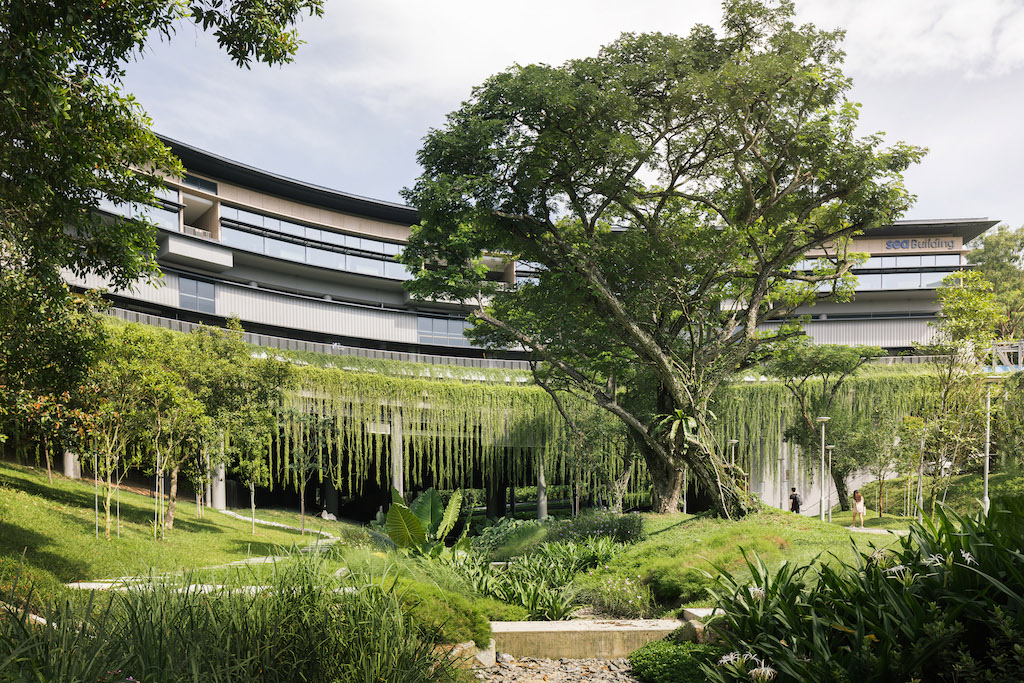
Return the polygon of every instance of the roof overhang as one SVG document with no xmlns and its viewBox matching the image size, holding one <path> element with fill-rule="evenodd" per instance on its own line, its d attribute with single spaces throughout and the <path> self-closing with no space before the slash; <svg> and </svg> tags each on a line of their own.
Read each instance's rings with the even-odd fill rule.
<svg viewBox="0 0 1024 683">
<path fill-rule="evenodd" d="M 368 198 L 341 192 L 275 174 L 224 158 L 179 141 L 160 135 L 160 139 L 180 159 L 187 170 L 218 180 L 304 204 L 333 210 L 353 215 L 410 226 L 418 222 L 418 214 L 414 208 L 406 205 Z"/>
</svg>

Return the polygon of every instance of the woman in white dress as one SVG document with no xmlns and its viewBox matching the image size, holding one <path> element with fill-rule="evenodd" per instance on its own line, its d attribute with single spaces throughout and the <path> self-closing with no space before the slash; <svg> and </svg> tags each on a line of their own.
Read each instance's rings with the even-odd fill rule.
<svg viewBox="0 0 1024 683">
<path fill-rule="evenodd" d="M 864 498 L 859 490 L 855 490 L 853 494 L 853 522 L 851 526 L 856 526 L 858 515 L 860 519 L 860 527 L 863 528 L 865 519 L 866 509 Z"/>
</svg>

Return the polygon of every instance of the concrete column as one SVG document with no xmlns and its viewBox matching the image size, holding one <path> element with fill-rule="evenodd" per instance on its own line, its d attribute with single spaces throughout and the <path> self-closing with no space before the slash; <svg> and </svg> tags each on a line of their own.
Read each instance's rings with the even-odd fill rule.
<svg viewBox="0 0 1024 683">
<path fill-rule="evenodd" d="M 543 454 L 539 454 L 537 464 L 537 520 L 543 520 L 547 519 L 548 513 L 548 502 L 546 481 L 544 459 Z"/>
<path fill-rule="evenodd" d="M 63 472 L 64 476 L 70 479 L 81 479 L 82 474 L 81 469 L 81 463 L 78 454 L 66 450 L 64 453 L 63 462 Z"/>
<path fill-rule="evenodd" d="M 390 424 L 392 468 L 392 485 L 404 498 L 404 460 L 403 437 L 403 427 L 401 414 L 400 410 L 392 410 Z"/>
</svg>

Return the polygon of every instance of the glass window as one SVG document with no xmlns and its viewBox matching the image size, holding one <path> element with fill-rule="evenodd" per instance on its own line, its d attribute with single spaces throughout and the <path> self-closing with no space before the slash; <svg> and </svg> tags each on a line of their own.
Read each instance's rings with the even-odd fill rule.
<svg viewBox="0 0 1024 683">
<path fill-rule="evenodd" d="M 898 267 L 919 267 L 922 265 L 921 256 L 900 256 L 896 258 Z"/>
<path fill-rule="evenodd" d="M 221 227 L 221 242 L 225 245 L 257 253 L 264 253 L 264 239 L 262 236 L 224 226 Z"/>
<path fill-rule="evenodd" d="M 382 277 L 384 270 L 384 263 L 378 260 L 350 255 L 347 259 L 347 270 L 351 272 Z"/>
<path fill-rule="evenodd" d="M 870 257 L 864 264 L 859 267 L 861 268 L 872 269 L 881 268 L 882 261 L 880 257 Z"/>
<path fill-rule="evenodd" d="M 892 268 L 896 267 L 897 263 L 897 257 L 880 257 L 881 264 L 880 267 L 885 268 Z"/>
<path fill-rule="evenodd" d="M 264 218 L 262 215 L 240 209 L 237 209 L 237 220 L 247 224 L 259 227 L 263 227 L 264 223 Z"/>
<path fill-rule="evenodd" d="M 859 290 L 877 290 L 881 289 L 881 274 L 862 274 L 857 276 L 858 282 L 856 289 Z"/>
<path fill-rule="evenodd" d="M 406 280 L 411 279 L 412 275 L 408 268 L 403 264 L 387 261 L 384 263 L 385 269 L 385 277 L 397 280 Z"/>
<path fill-rule="evenodd" d="M 182 180 L 183 184 L 212 194 L 217 194 L 217 185 L 215 182 L 200 178 L 190 174 L 186 174 Z"/>
<path fill-rule="evenodd" d="M 129 214 L 128 206 L 124 204 L 115 204 L 106 194 L 100 194 L 98 201 L 98 208 L 104 211 L 124 216 L 128 216 Z"/>
<path fill-rule="evenodd" d="M 882 282 L 882 288 L 886 290 L 896 290 L 919 289 L 921 285 L 921 277 L 919 273 L 892 273 L 883 275 Z"/>
<path fill-rule="evenodd" d="M 432 323 L 430 318 L 420 316 L 417 319 L 418 331 L 420 335 L 427 334 L 431 333 L 432 327 Z"/>
<path fill-rule="evenodd" d="M 920 257 L 921 259 L 921 264 L 923 267 L 936 266 L 936 259 L 935 255 L 924 255 Z"/>
<path fill-rule="evenodd" d="M 181 308 L 207 313 L 215 313 L 216 286 L 212 283 L 179 276 L 179 304 Z"/>
<path fill-rule="evenodd" d="M 276 222 L 278 227 L 272 228 L 278 230 L 283 233 L 299 237 L 305 237 L 307 229 L 306 226 L 283 220 L 281 220 Z M 270 220 L 277 220 L 275 219 L 267 219 Z"/>
<path fill-rule="evenodd" d="M 230 206 L 222 204 L 220 210 L 220 215 L 222 219 L 238 220 L 238 212 L 237 208 Z"/>
<path fill-rule="evenodd" d="M 179 196 L 177 188 L 157 188 L 155 191 L 155 195 L 159 198 L 165 199 L 172 202 L 179 203 Z"/>
<path fill-rule="evenodd" d="M 135 215 L 139 217 L 144 217 L 153 222 L 159 227 L 171 231 L 177 232 L 179 229 L 178 211 L 142 205 L 139 205 Z"/>
<path fill-rule="evenodd" d="M 346 270 L 346 256 L 343 254 L 326 250 L 306 247 L 306 262 L 312 265 L 339 270 Z"/>
<path fill-rule="evenodd" d="M 398 244 L 383 242 L 382 241 L 381 246 L 382 253 L 386 255 L 393 256 L 398 254 L 401 252 L 401 248 Z"/>
<path fill-rule="evenodd" d="M 959 254 L 944 254 L 940 255 L 936 255 L 936 266 L 957 266 L 961 265 L 961 258 Z"/>
<path fill-rule="evenodd" d="M 304 235 L 306 239 L 308 239 L 320 242 L 324 241 L 322 238 L 322 231 L 314 228 L 306 227 L 304 231 Z"/>
<path fill-rule="evenodd" d="M 288 232 L 288 234 L 294 234 L 290 232 L 282 230 L 282 223 L 279 219 L 268 216 L 262 216 L 262 225 L 267 229 L 276 232 Z"/>
<path fill-rule="evenodd" d="M 273 257 L 302 262 L 305 261 L 305 247 L 296 244 L 273 239 L 269 238 L 265 238 L 265 254 Z"/>
<path fill-rule="evenodd" d="M 942 284 L 942 279 L 948 274 L 943 272 L 926 272 L 921 274 L 922 283 L 922 287 L 928 289 L 932 289 L 940 287 Z"/>
<path fill-rule="evenodd" d="M 342 234 L 333 232 L 326 230 L 319 230 L 320 234 L 319 241 L 338 246 L 346 246 L 347 243 L 346 236 Z"/>
</svg>

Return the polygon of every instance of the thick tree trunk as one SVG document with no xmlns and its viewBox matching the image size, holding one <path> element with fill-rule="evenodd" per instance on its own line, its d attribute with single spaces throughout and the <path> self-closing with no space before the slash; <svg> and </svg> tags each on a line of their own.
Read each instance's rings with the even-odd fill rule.
<svg viewBox="0 0 1024 683">
<path fill-rule="evenodd" d="M 168 507 L 165 513 L 163 523 L 164 527 L 169 530 L 173 528 L 173 524 L 176 506 L 176 500 L 178 484 L 178 477 L 180 469 L 180 464 L 175 465 L 170 474 L 170 486 Z"/>
<path fill-rule="evenodd" d="M 745 514 L 740 502 L 740 492 L 735 482 L 725 476 L 724 464 L 712 453 L 690 449 L 676 462 L 662 456 L 656 451 L 646 446 L 644 442 L 638 439 L 637 443 L 647 465 L 652 482 L 652 511 L 663 514 L 678 511 L 682 493 L 684 465 L 688 465 L 693 478 L 701 489 L 708 492 L 715 506 L 716 513 L 723 518 L 736 519 Z"/>
<path fill-rule="evenodd" d="M 836 489 L 839 504 L 842 511 L 850 511 L 851 507 L 849 499 L 849 493 L 845 474 L 833 470 L 833 479 Z"/>
<path fill-rule="evenodd" d="M 648 468 L 652 482 L 652 507 L 654 512 L 662 514 L 678 512 L 682 487 L 682 469 L 663 458 L 658 457 L 656 453 L 651 452 L 647 460 Z"/>
</svg>

